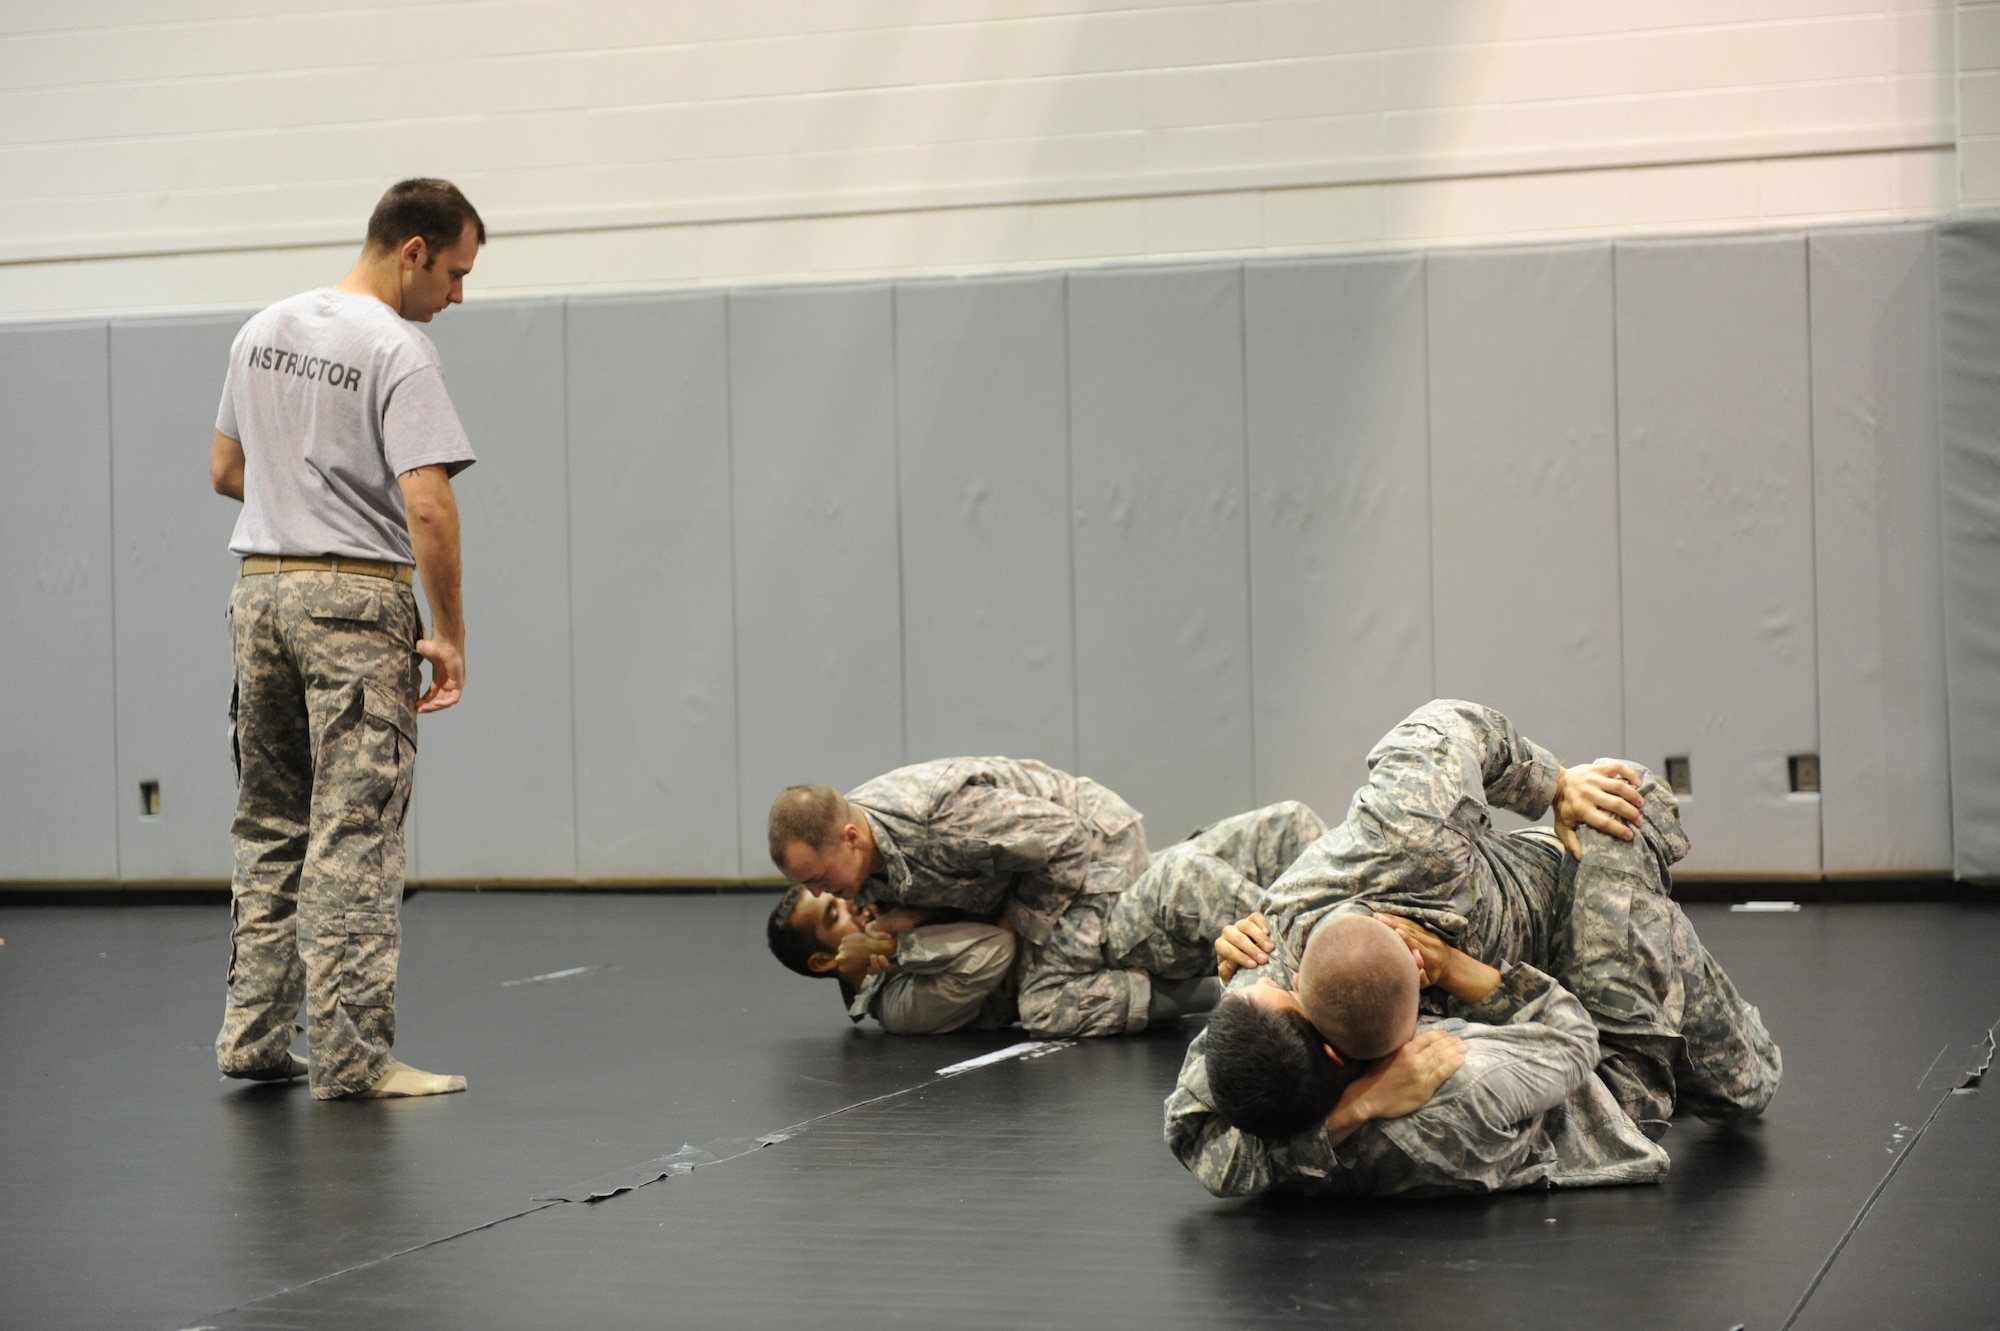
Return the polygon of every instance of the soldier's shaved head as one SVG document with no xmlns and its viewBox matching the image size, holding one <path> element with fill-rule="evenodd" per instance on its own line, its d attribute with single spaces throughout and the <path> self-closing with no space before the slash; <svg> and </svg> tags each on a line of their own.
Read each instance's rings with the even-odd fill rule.
<svg viewBox="0 0 2000 1331">
<path fill-rule="evenodd" d="M 826 849 L 836 841 L 843 826 L 855 819 L 844 796 L 830 786 L 818 784 L 788 786 L 774 801 L 770 811 L 768 826 L 769 852 L 773 861 L 781 870 L 786 868 L 786 849 L 795 841 L 814 851 Z"/>
<path fill-rule="evenodd" d="M 1340 915 L 1320 922 L 1308 942 L 1298 975 L 1298 997 L 1308 1019 L 1333 1046 L 1349 1058 L 1369 1060 L 1389 1054 L 1413 1037 L 1418 1011 L 1419 974 L 1408 944 L 1393 930 L 1367 915 Z"/>
</svg>

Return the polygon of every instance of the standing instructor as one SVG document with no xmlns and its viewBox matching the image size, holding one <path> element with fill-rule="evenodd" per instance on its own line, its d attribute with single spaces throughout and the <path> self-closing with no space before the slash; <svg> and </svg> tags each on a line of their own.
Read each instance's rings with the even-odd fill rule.
<svg viewBox="0 0 2000 1331">
<path fill-rule="evenodd" d="M 449 480 L 475 457 L 446 392 L 435 346 L 416 326 L 460 300 L 486 231 L 464 195 L 445 180 L 409 179 L 391 187 L 371 214 L 363 252 L 342 282 L 279 302 L 250 319 L 236 337 L 217 420 L 210 468 L 215 491 L 243 502 L 229 548 L 243 560 L 227 611 L 233 639 L 232 743 L 240 791 L 233 826 L 232 951 L 217 1062 L 227 1077 L 278 1081 L 308 1073 L 315 1098 L 417 1096 L 465 1090 L 465 1078 L 420 1072 L 391 1058 L 404 858 L 403 822 L 413 779 L 418 714 L 456 704 L 465 680 L 458 518 Z M 308 1065 L 289 1052 L 301 1001 L 308 1006 Z M 425 638 L 411 584 L 419 573 L 434 624 Z"/>
</svg>

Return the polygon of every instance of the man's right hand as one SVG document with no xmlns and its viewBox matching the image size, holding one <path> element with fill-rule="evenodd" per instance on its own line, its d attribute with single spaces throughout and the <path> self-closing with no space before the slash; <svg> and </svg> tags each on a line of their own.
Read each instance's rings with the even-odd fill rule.
<svg viewBox="0 0 2000 1331">
<path fill-rule="evenodd" d="M 1422 1031 L 1351 1085 L 1335 1115 L 1347 1109 L 1349 1117 L 1363 1121 L 1404 1117 L 1424 1106 L 1464 1062 L 1464 1042 L 1458 1038 L 1438 1029 Z"/>
<path fill-rule="evenodd" d="M 898 946 L 897 938 L 876 938 L 864 932 L 856 932 L 841 939 L 835 954 L 834 972 L 852 986 L 860 987 L 870 975 L 892 969 L 894 965 L 892 958 Z"/>
<path fill-rule="evenodd" d="M 436 638 L 424 638 L 415 643 L 415 652 L 432 666 L 429 686 L 418 700 L 417 709 L 420 714 L 439 711 L 454 705 L 461 697 L 465 679 L 465 662 L 462 647 Z"/>
<path fill-rule="evenodd" d="M 1643 821 L 1643 812 L 1638 771 L 1626 763 L 1608 758 L 1585 766 L 1559 769 L 1556 792 L 1551 804 L 1555 834 L 1574 859 L 1582 860 L 1582 845 L 1576 828 L 1584 824 L 1621 840 L 1631 841 L 1635 835 L 1631 827 Z"/>
<path fill-rule="evenodd" d="M 1420 975 L 1420 987 L 1434 986 L 1442 983 L 1450 967 L 1453 955 L 1458 950 L 1446 943 L 1436 934 L 1418 923 L 1405 917 L 1378 911 L 1373 914 L 1375 919 L 1397 932 L 1416 959 Z"/>
<path fill-rule="evenodd" d="M 1238 970 L 1253 969 L 1268 962 L 1272 941 L 1265 916 L 1254 911 L 1251 915 L 1226 927 L 1215 943 L 1219 978 L 1226 983 Z"/>
</svg>

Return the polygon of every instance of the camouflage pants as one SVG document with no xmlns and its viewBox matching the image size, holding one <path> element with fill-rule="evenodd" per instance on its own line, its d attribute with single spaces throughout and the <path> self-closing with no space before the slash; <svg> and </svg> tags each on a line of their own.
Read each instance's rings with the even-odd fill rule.
<svg viewBox="0 0 2000 1331">
<path fill-rule="evenodd" d="M 1685 914 L 1671 898 L 1669 866 L 1684 855 L 1688 845 L 1673 796 L 1652 774 L 1641 769 L 1645 816 L 1634 841 L 1625 842 L 1588 828 L 1580 829 L 1584 851 L 1581 863 L 1566 858 L 1558 893 L 1552 973 L 1580 999 L 1600 1031 L 1600 1076 L 1630 1116 L 1644 1125 L 1664 1123 L 1679 1105 L 1712 1122 L 1757 1113 L 1771 1100 L 1782 1074 L 1781 1056 L 1755 1008 L 1743 1000 L 1722 968 L 1704 948 Z"/>
<path fill-rule="evenodd" d="M 1144 1028 L 1151 997 L 1150 981 L 1143 970 L 1105 968 L 1105 933 L 1108 916 L 1120 898 L 1145 870 L 1149 862 L 1142 823 L 1137 823 L 1102 841 L 1093 856 L 1084 892 L 1071 903 L 1043 943 L 1020 939 L 1018 1003 L 1022 1024 L 1035 1034 L 1053 1037 L 1093 1037 L 1134 1033 Z"/>
<path fill-rule="evenodd" d="M 1216 974 L 1214 944 L 1224 927 L 1256 910 L 1266 888 L 1326 829 L 1322 819 L 1306 805 L 1289 800 L 1225 819 L 1154 855 L 1148 868 L 1112 907 L 1106 926 L 1105 961 L 1111 969 L 1139 969 L 1158 979 L 1181 980 Z"/>
<path fill-rule="evenodd" d="M 241 577 L 229 601 L 236 681 L 230 717 L 239 795 L 233 826 L 232 947 L 224 1021 L 216 1042 L 220 1069 L 236 1076 L 280 1065 L 287 1056 L 301 1002 L 306 1003 L 311 1086 L 315 1097 L 330 1098 L 365 1090 L 383 1075 L 394 1039 L 394 999 L 404 861 L 403 819 L 410 792 L 416 745 L 418 615 L 411 589 L 385 579 L 326 572 L 293 572 Z"/>
</svg>

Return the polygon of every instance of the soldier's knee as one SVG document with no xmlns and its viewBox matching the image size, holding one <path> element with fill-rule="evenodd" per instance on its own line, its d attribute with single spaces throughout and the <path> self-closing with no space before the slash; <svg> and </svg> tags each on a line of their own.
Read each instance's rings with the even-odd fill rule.
<svg viewBox="0 0 2000 1331">
<path fill-rule="evenodd" d="M 1690 844 L 1679 817 L 1677 799 L 1666 779 L 1641 764 L 1622 759 L 1638 773 L 1643 817 L 1639 827 L 1640 835 L 1659 860 L 1663 870 L 1686 855 Z"/>
<path fill-rule="evenodd" d="M 1051 990 L 1024 990 L 1018 996 L 1018 1006 L 1021 1023 L 1031 1033 L 1042 1037 L 1063 1038 L 1076 1034 L 1082 1025 L 1082 1014 L 1078 1005 L 1065 1002 L 1062 992 Z"/>
</svg>

